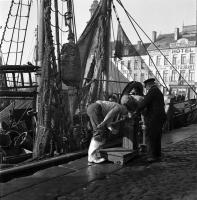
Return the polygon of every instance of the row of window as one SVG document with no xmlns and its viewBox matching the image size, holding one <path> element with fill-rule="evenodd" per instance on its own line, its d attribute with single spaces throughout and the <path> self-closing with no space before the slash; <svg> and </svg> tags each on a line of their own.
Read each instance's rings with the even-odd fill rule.
<svg viewBox="0 0 197 200">
<path fill-rule="evenodd" d="M 145 65 L 146 65 L 144 61 L 142 59 L 141 62 L 139 60 L 135 60 L 134 63 L 134 70 L 141 69 L 145 69 Z M 131 61 L 129 60 L 128 59 L 127 65 L 128 66 L 126 66 L 124 61 L 121 61 L 121 69 L 123 69 L 123 66 L 127 67 L 128 70 L 131 70 L 132 69 L 131 65 Z"/>
<path fill-rule="evenodd" d="M 163 64 L 166 65 L 170 65 L 169 61 L 173 65 L 177 65 L 178 59 L 178 55 L 176 54 L 174 54 L 172 58 L 172 62 L 170 61 L 169 60 L 169 55 L 165 55 L 165 58 L 163 59 L 164 63 Z M 145 69 L 145 65 L 146 65 L 144 61 L 145 60 L 134 60 L 134 70 L 143 69 Z M 121 69 L 123 69 L 123 66 L 127 67 L 128 70 L 130 70 L 132 69 L 131 65 L 131 61 L 130 59 L 127 63 L 127 65 L 126 66 L 124 61 L 121 61 Z M 182 54 L 181 57 L 181 64 L 186 64 L 188 63 L 187 59 L 187 55 L 186 54 Z M 189 64 L 194 64 L 195 62 L 195 54 L 193 53 L 191 53 L 189 59 Z M 162 65 L 162 57 L 161 56 L 157 56 L 156 59 L 156 66 L 158 66 Z M 150 57 L 149 61 L 149 65 L 152 66 L 153 66 L 153 57 Z"/>
<path fill-rule="evenodd" d="M 165 82 L 171 81 L 174 82 L 179 81 L 185 79 L 188 81 L 193 81 L 195 80 L 195 76 L 194 71 L 189 71 L 188 78 L 186 76 L 185 70 L 181 70 L 179 75 L 175 70 L 173 70 L 170 78 L 168 75 L 168 71 L 166 70 L 163 71 L 163 75 L 162 77 Z M 138 78 L 138 74 L 136 73 L 134 73 L 133 77 L 134 81 L 138 81 L 143 82 L 145 79 L 145 74 L 143 73 L 140 74 L 140 79 Z M 158 72 L 156 72 L 156 77 L 159 81 L 161 78 Z"/>
<path fill-rule="evenodd" d="M 195 62 L 195 54 L 193 53 L 191 53 L 189 59 L 189 64 L 194 64 Z M 182 54 L 181 57 L 181 64 L 187 64 L 187 56 L 186 54 Z M 174 65 L 176 65 L 178 60 L 178 55 L 176 54 L 174 54 L 172 58 L 172 62 L 170 62 Z M 157 56 L 156 59 L 156 66 L 158 66 L 162 65 L 162 58 L 161 56 Z M 165 65 L 169 65 L 170 64 L 169 55 L 165 55 L 164 60 L 163 58 L 164 62 L 163 64 Z M 153 57 L 150 57 L 149 61 L 149 65 L 152 66 L 153 64 Z"/>
</svg>

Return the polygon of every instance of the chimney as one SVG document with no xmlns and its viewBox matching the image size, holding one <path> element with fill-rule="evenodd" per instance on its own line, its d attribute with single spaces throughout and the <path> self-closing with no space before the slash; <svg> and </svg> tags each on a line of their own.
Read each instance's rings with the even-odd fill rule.
<svg viewBox="0 0 197 200">
<path fill-rule="evenodd" d="M 89 9 L 91 16 L 91 18 L 94 13 L 98 5 L 99 4 L 97 0 L 94 0 L 92 4 L 90 9 Z"/>
<path fill-rule="evenodd" d="M 174 40 L 178 40 L 179 38 L 179 28 L 175 28 L 174 36 Z"/>
<path fill-rule="evenodd" d="M 137 50 L 140 50 L 142 45 L 142 43 L 143 42 L 139 41 L 137 43 Z"/>
<path fill-rule="evenodd" d="M 152 41 L 155 42 L 156 42 L 157 32 L 156 31 L 152 31 Z"/>
</svg>

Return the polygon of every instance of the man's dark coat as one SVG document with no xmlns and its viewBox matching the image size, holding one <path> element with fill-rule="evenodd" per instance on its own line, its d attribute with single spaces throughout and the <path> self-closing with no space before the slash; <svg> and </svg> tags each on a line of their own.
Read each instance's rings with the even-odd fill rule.
<svg viewBox="0 0 197 200">
<path fill-rule="evenodd" d="M 147 143 L 150 155 L 152 157 L 156 158 L 161 156 L 161 142 L 162 128 L 165 121 L 166 117 L 164 106 L 164 98 L 162 93 L 159 88 L 155 85 L 149 89 L 149 90 L 144 99 L 139 105 L 138 111 L 139 110 L 140 111 L 144 110 L 145 126 L 146 124 L 147 132 Z"/>
</svg>

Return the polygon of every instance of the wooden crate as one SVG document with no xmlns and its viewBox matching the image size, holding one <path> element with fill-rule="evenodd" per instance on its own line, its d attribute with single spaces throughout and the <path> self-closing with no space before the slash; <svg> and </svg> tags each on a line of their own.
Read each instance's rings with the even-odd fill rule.
<svg viewBox="0 0 197 200">
<path fill-rule="evenodd" d="M 131 119 L 129 119 L 125 121 L 120 129 L 123 136 L 122 139 L 122 147 L 103 149 L 99 150 L 101 157 L 107 158 L 106 159 L 113 162 L 117 164 L 121 164 L 121 165 L 125 164 L 132 159 L 138 155 L 138 150 L 137 131 L 138 131 L 137 128 L 135 121 Z"/>
<path fill-rule="evenodd" d="M 101 157 L 103 157 L 107 159 L 108 161 L 112 161 L 113 163 L 123 165 L 125 164 L 132 159 L 138 155 L 137 150 L 134 150 L 126 149 L 122 147 L 118 147 L 116 148 L 111 148 L 105 149 L 101 149 L 100 152 Z"/>
</svg>

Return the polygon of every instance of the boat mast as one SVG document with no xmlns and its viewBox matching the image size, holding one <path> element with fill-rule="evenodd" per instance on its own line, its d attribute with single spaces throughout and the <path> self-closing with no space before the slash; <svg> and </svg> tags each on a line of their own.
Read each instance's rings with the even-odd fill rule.
<svg viewBox="0 0 197 200">
<path fill-rule="evenodd" d="M 59 26 L 58 11 L 58 4 L 57 0 L 54 0 L 55 14 L 55 26 L 56 36 L 57 50 L 57 60 L 58 58 L 57 67 L 57 73 L 58 71 L 61 75 L 60 70 L 60 48 L 59 33 Z"/>
<path fill-rule="evenodd" d="M 38 20 L 37 33 L 38 40 L 37 45 L 37 50 L 38 54 L 37 61 L 37 65 L 40 67 L 42 67 L 43 62 L 44 48 L 44 0 L 37 0 L 37 12 L 38 17 L 37 22 Z M 37 88 L 39 94 L 40 89 L 40 85 L 41 77 L 40 72 L 36 77 L 36 81 L 39 87 Z M 39 102 L 40 104 L 40 95 L 37 95 L 36 104 L 36 112 L 38 112 Z"/>
<path fill-rule="evenodd" d="M 38 66 L 41 66 L 42 64 L 43 59 L 44 45 L 44 1 L 42 0 L 37 0 L 38 2 L 38 9 L 37 7 L 38 11 Z"/>
<path fill-rule="evenodd" d="M 111 25 L 110 27 L 111 19 L 111 4 L 112 0 L 102 0 L 104 1 L 102 11 L 104 16 L 106 16 L 106 23 L 104 39 L 104 50 L 103 67 L 103 72 L 104 80 L 107 80 L 105 81 L 104 82 L 104 92 L 106 100 L 108 98 L 109 78 L 109 59 L 110 41 L 110 35 Z"/>
</svg>

